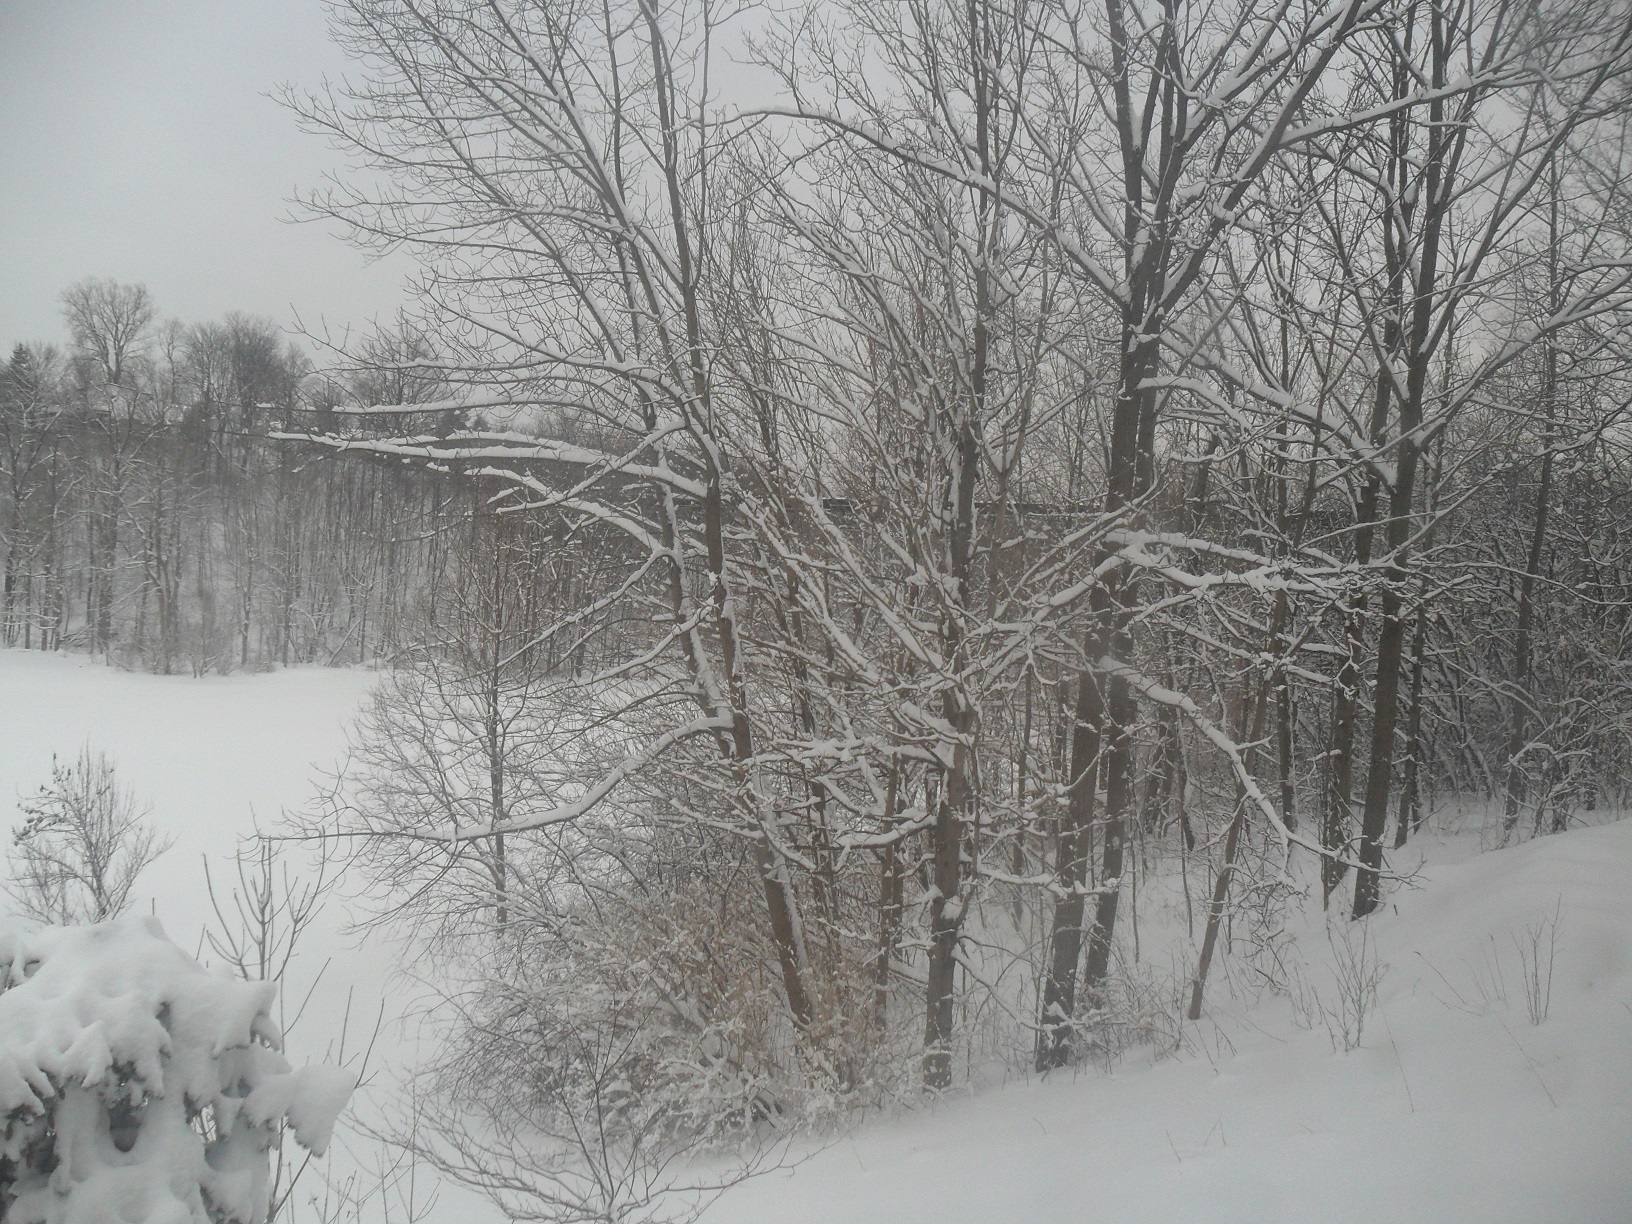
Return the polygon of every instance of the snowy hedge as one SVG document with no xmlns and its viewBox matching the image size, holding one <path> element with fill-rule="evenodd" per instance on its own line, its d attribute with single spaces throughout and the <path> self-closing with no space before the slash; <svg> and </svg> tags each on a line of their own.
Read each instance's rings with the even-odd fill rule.
<svg viewBox="0 0 1632 1224">
<path fill-rule="evenodd" d="M 244 981 L 208 971 L 166 938 L 156 918 L 133 917 L 82 927 L 43 927 L 0 918 L 0 1115 L 5 1121 L 0 1157 L 0 1216 L 9 1224 L 260 1224 L 268 1212 L 269 1151 L 285 1123 L 301 1146 L 320 1154 L 355 1084 L 351 1073 L 330 1066 L 289 1067 L 271 1011 L 276 984 Z"/>
</svg>

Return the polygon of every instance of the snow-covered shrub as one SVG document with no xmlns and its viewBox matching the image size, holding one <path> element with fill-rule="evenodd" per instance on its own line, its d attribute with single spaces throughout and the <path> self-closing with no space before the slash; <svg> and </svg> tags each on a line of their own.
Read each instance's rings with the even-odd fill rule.
<svg viewBox="0 0 1632 1224">
<path fill-rule="evenodd" d="M 156 918 L 133 917 L 82 927 L 44 927 L 0 919 L 0 1213 L 8 1224 L 260 1224 L 268 1209 L 268 1150 L 285 1124 L 305 1148 L 320 1155 L 355 1085 L 351 1073 L 327 1065 L 293 1069 L 279 1051 L 282 1038 L 271 1016 L 276 984 L 244 981 L 210 972 L 166 938 Z"/>
</svg>

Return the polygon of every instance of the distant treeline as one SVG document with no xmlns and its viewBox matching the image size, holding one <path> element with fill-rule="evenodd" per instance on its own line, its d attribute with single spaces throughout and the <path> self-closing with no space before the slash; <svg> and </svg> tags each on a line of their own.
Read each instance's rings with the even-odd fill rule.
<svg viewBox="0 0 1632 1224">
<path fill-rule="evenodd" d="M 212 324 L 161 323 L 145 288 L 86 280 L 63 294 L 70 345 L 16 344 L 0 376 L 0 549 L 4 567 L 0 640 L 12 648 L 85 650 L 120 664 L 160 672 L 224 672 L 270 665 L 358 663 L 390 657 L 402 642 L 405 621 L 431 583 L 451 525 L 467 518 L 475 499 L 456 495 L 403 464 L 318 462 L 267 435 L 345 395 L 409 389 L 337 384 L 314 374 L 310 360 L 267 319 L 234 314 Z"/>
</svg>

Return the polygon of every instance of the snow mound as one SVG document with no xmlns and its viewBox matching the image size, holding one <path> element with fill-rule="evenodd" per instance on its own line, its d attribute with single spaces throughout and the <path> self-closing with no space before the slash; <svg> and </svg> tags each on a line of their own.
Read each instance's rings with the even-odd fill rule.
<svg viewBox="0 0 1632 1224">
<path fill-rule="evenodd" d="M 206 970 L 167 938 L 156 918 L 134 917 L 89 926 L 52 928 L 0 918 L 0 1214 L 8 1224 L 260 1224 L 268 1209 L 269 1150 L 286 1122 L 301 1145 L 320 1155 L 355 1085 L 350 1073 L 331 1067 L 292 1068 L 280 1052 L 282 1037 L 270 1015 L 276 984 L 243 981 Z"/>
</svg>

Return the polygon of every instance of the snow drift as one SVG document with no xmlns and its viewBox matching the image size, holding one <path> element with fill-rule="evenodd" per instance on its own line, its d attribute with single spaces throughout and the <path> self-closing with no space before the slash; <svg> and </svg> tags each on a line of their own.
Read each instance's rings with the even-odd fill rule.
<svg viewBox="0 0 1632 1224">
<path fill-rule="evenodd" d="M 1335 1013 L 1345 937 L 1357 941 L 1360 925 L 1337 918 L 1333 947 L 1314 900 L 1290 950 L 1309 989 L 1302 1004 L 1283 995 L 1213 992 L 1207 1022 L 1191 1030 L 1197 1048 L 1179 1057 L 1128 1058 L 1109 1076 L 1089 1070 L 947 1100 L 929 1113 L 877 1123 L 727 1196 L 707 1218 L 711 1224 L 820 1224 L 827 1221 L 958 1224 L 1060 1224 L 1087 1219 L 1205 1221 L 1209 1224 L 1397 1224 L 1476 1220 L 1484 1224 L 1623 1224 L 1632 1218 L 1632 847 L 1632 820 L 1543 838 L 1511 850 L 1480 854 L 1477 833 L 1423 838 L 1424 866 L 1366 925 L 1377 974 L 1363 1033 L 1352 1051 L 1323 1023 L 1316 997 Z"/>
</svg>

